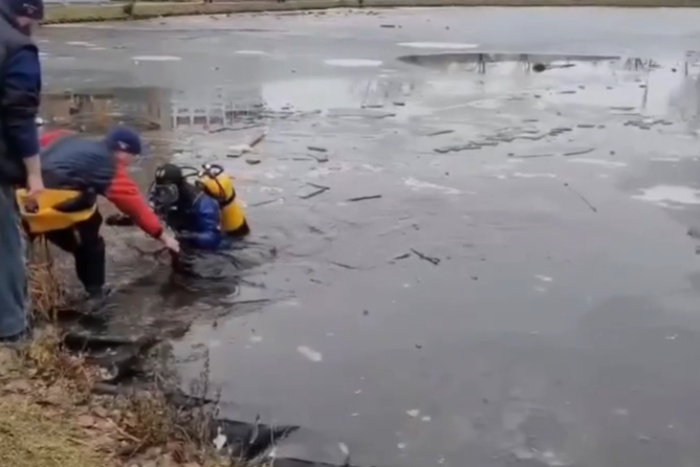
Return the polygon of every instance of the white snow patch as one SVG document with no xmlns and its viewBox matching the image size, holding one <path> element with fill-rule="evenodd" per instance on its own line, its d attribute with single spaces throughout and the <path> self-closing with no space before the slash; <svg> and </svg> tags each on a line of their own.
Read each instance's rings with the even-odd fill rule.
<svg viewBox="0 0 700 467">
<path fill-rule="evenodd" d="M 377 60 L 365 59 L 328 59 L 323 61 L 326 65 L 342 67 L 377 67 L 382 65 L 382 61 Z"/>
<path fill-rule="evenodd" d="M 439 185 L 419 180 L 412 177 L 404 179 L 404 184 L 408 186 L 417 190 L 422 190 L 429 189 L 442 192 L 446 194 L 455 195 L 462 193 L 461 191 L 455 188 Z"/>
<path fill-rule="evenodd" d="M 239 50 L 235 51 L 235 54 L 242 55 L 264 56 L 269 55 L 267 52 L 258 50 L 257 50 Z"/>
<path fill-rule="evenodd" d="M 552 173 L 528 173 L 516 172 L 512 174 L 512 176 L 518 178 L 557 178 L 557 175 Z"/>
<path fill-rule="evenodd" d="M 605 160 L 604 159 L 582 158 L 571 158 L 566 160 L 569 162 L 580 163 L 616 168 L 626 167 L 628 164 L 622 162 Z"/>
<path fill-rule="evenodd" d="M 439 42 L 403 42 L 398 44 L 399 46 L 412 48 L 429 49 L 463 50 L 468 49 L 473 49 L 478 47 L 478 44 L 468 43 L 461 43 Z"/>
<path fill-rule="evenodd" d="M 319 352 L 314 350 L 309 347 L 305 346 L 297 346 L 297 351 L 308 359 L 313 362 L 321 362 L 323 358 L 322 354 Z"/>
<path fill-rule="evenodd" d="M 633 196 L 633 198 L 657 204 L 663 206 L 668 206 L 668 202 L 681 204 L 696 205 L 700 205 L 700 190 L 685 186 L 662 185 L 658 185 L 648 189 L 642 190 L 642 194 Z"/>
<path fill-rule="evenodd" d="M 133 56 L 131 60 L 138 61 L 151 61 L 155 62 L 176 61 L 180 61 L 182 57 L 163 55 L 144 55 L 140 56 Z"/>
</svg>

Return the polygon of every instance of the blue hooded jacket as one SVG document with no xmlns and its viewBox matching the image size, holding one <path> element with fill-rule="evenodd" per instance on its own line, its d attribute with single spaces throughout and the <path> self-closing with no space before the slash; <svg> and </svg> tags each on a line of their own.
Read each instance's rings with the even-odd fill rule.
<svg viewBox="0 0 700 467">
<path fill-rule="evenodd" d="M 195 198 L 190 207 L 186 212 L 174 215 L 178 217 L 177 222 L 171 222 L 170 218 L 167 223 L 176 230 L 178 240 L 191 248 L 214 251 L 230 247 L 230 241 L 221 228 L 221 215 L 218 202 L 204 193 L 199 193 Z"/>
</svg>

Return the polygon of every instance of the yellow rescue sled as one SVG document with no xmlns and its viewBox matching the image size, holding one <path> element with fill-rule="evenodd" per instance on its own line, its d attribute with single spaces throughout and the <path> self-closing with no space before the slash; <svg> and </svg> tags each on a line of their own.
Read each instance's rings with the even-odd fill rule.
<svg viewBox="0 0 700 467">
<path fill-rule="evenodd" d="M 27 191 L 23 189 L 17 189 L 15 195 L 23 223 L 30 233 L 37 235 L 72 227 L 79 222 L 85 221 L 93 215 L 97 208 L 96 203 L 87 209 L 71 212 L 65 212 L 54 209 L 61 204 L 76 199 L 82 195 L 81 191 L 72 190 L 46 189 L 36 196 L 36 203 L 28 203 Z"/>
</svg>

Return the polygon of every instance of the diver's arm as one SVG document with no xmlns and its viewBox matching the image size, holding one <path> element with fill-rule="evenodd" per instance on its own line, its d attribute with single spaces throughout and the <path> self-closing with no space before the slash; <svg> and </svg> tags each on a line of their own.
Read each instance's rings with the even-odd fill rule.
<svg viewBox="0 0 700 467">
<path fill-rule="evenodd" d="M 220 224 L 220 212 L 217 202 L 208 197 L 203 197 L 198 201 L 195 209 L 196 213 L 196 223 L 191 231 L 183 231 L 180 235 L 182 239 L 194 244 L 199 248 L 210 250 L 214 250 L 218 248 L 221 242 L 222 234 Z"/>
</svg>

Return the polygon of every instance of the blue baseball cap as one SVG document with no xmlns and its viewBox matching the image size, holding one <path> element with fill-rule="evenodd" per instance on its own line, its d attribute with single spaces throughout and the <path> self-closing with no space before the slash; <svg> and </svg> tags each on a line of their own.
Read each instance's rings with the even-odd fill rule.
<svg viewBox="0 0 700 467">
<path fill-rule="evenodd" d="M 142 146 L 141 139 L 136 131 L 130 128 L 123 126 L 119 126 L 111 129 L 105 138 L 105 142 L 111 151 L 122 151 L 137 156 L 142 154 Z"/>
<path fill-rule="evenodd" d="M 16 16 L 27 17 L 36 21 L 41 21 L 44 17 L 44 5 L 43 0 L 3 0 L 12 14 Z"/>
</svg>

